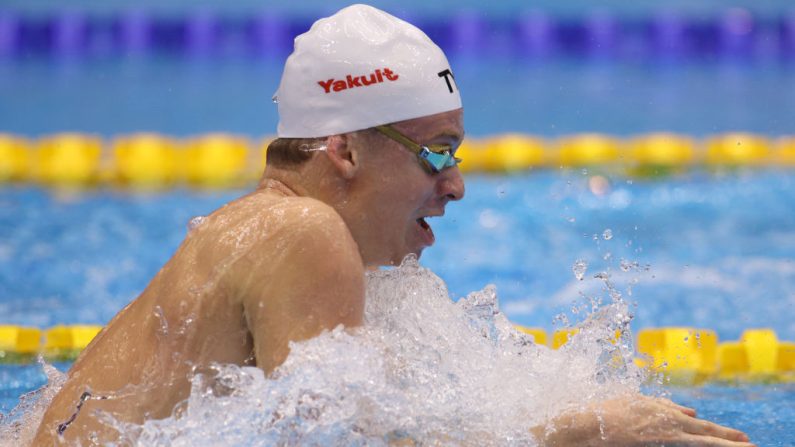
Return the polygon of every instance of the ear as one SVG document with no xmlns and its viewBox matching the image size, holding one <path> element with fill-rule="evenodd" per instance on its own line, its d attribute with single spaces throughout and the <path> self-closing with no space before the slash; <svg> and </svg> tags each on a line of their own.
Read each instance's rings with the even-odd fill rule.
<svg viewBox="0 0 795 447">
<path fill-rule="evenodd" d="M 361 162 L 359 151 L 355 144 L 351 140 L 349 134 L 328 136 L 326 144 L 327 145 L 326 152 L 328 158 L 334 168 L 346 179 L 350 179 L 354 177 L 360 166 Z"/>
</svg>

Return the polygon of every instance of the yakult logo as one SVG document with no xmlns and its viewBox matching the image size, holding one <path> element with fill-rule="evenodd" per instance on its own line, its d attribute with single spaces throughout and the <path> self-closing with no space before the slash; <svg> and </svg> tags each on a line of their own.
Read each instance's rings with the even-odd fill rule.
<svg viewBox="0 0 795 447">
<path fill-rule="evenodd" d="M 318 84 L 324 89 L 326 94 L 333 92 L 338 92 L 351 88 L 362 87 L 366 87 L 377 83 L 381 83 L 386 80 L 391 81 L 396 81 L 400 76 L 388 68 L 382 69 L 378 69 L 368 75 L 357 76 L 347 75 L 345 80 L 339 80 L 332 78 L 325 81 L 318 81 Z"/>
</svg>

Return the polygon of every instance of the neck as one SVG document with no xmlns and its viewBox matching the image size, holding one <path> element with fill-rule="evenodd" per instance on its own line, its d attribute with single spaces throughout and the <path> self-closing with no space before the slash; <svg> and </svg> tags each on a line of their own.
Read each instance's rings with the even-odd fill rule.
<svg viewBox="0 0 795 447">
<path fill-rule="evenodd" d="M 281 168 L 269 166 L 267 167 L 259 184 L 258 189 L 276 192 L 288 196 L 310 197 L 323 202 L 337 209 L 339 205 L 348 201 L 349 186 L 347 182 L 330 170 L 326 164 L 312 160 L 296 168 Z"/>
<path fill-rule="evenodd" d="M 257 189 L 267 190 L 280 193 L 285 196 L 301 196 L 306 194 L 300 194 L 292 187 L 283 181 L 276 178 L 263 177 L 259 184 Z"/>
</svg>

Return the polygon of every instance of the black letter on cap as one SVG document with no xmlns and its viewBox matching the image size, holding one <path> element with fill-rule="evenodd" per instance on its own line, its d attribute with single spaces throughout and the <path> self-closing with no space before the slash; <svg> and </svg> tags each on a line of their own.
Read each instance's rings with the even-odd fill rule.
<svg viewBox="0 0 795 447">
<path fill-rule="evenodd" d="M 438 73 L 438 77 L 444 77 L 448 88 L 450 93 L 452 94 L 453 92 L 453 88 L 449 78 L 448 79 L 448 74 L 454 81 L 454 76 L 450 69 L 449 68 Z"/>
</svg>

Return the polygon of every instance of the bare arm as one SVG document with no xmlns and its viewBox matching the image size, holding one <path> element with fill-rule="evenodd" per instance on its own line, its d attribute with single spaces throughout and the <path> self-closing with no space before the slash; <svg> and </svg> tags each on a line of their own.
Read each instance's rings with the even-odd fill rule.
<svg viewBox="0 0 795 447">
<path fill-rule="evenodd" d="M 742 432 L 695 417 L 695 410 L 675 404 L 669 400 L 633 395 L 606 401 L 580 412 L 563 414 L 545 426 L 533 428 L 532 432 L 543 446 L 561 447 L 574 446 L 645 446 L 654 445 L 677 446 L 752 447 L 747 436 Z"/>
<path fill-rule="evenodd" d="M 364 304 L 364 270 L 357 246 L 341 218 L 330 208 L 318 203 L 309 202 L 307 206 L 286 210 L 279 231 L 253 256 L 258 256 L 268 265 L 256 270 L 269 272 L 250 282 L 242 298 L 247 323 L 253 337 L 255 354 L 258 366 L 269 372 L 282 363 L 289 353 L 289 342 L 304 340 L 316 336 L 325 330 L 330 330 L 341 324 L 348 327 L 362 324 Z"/>
</svg>

